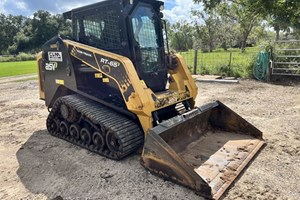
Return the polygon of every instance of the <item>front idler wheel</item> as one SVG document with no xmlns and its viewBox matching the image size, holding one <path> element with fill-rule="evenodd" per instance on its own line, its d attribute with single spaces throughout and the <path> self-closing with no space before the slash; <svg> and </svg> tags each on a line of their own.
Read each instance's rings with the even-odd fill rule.
<svg viewBox="0 0 300 200">
<path fill-rule="evenodd" d="M 92 139 L 91 135 L 91 131 L 87 128 L 82 128 L 84 129 L 81 129 L 80 133 L 80 137 L 84 144 L 89 145 L 91 144 Z"/>
<path fill-rule="evenodd" d="M 69 119 L 68 118 L 70 114 L 70 110 L 68 106 L 64 104 L 61 104 L 60 109 L 61 116 L 65 119 Z"/>
<path fill-rule="evenodd" d="M 63 104 L 60 107 L 60 112 L 62 117 L 69 122 L 73 123 L 74 122 L 78 119 L 79 115 L 77 111 L 73 108 L 68 106 L 69 105 Z"/>
<path fill-rule="evenodd" d="M 59 132 L 60 128 L 60 124 L 58 119 L 53 119 L 55 120 L 52 120 L 49 126 L 48 128 L 47 126 L 49 133 L 53 135 L 53 134 L 57 134 Z"/>
</svg>

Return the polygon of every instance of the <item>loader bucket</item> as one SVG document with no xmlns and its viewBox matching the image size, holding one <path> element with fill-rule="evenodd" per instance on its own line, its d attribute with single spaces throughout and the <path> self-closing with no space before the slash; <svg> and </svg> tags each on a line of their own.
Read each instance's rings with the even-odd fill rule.
<svg viewBox="0 0 300 200">
<path fill-rule="evenodd" d="M 199 194 L 211 199 L 219 199 L 225 191 L 238 176 L 263 145 L 264 141 L 262 137 L 262 132 L 217 100 L 216 102 L 195 109 L 185 114 L 170 119 L 149 130 L 145 138 L 145 142 L 141 161 L 142 165 L 151 171 L 163 177 L 193 189 Z"/>
</svg>

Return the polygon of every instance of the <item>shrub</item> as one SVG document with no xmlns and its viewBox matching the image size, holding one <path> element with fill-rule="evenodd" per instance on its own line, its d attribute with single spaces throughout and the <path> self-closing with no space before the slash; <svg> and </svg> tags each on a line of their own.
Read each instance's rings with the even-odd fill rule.
<svg viewBox="0 0 300 200">
<path fill-rule="evenodd" d="M 9 62 L 22 61 L 26 61 L 35 60 L 35 58 L 36 58 L 34 54 L 29 54 L 22 52 L 17 55 L 1 56 L 0 57 L 0 62 Z"/>
</svg>

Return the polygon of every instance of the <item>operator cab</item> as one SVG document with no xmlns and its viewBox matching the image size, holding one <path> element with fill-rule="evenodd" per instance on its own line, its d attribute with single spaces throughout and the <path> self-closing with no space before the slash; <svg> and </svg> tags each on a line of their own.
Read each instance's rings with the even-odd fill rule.
<svg viewBox="0 0 300 200">
<path fill-rule="evenodd" d="M 167 83 L 167 70 L 165 60 L 165 53 L 163 35 L 163 25 L 161 21 L 161 14 L 160 10 L 164 2 L 149 0 L 107 0 L 98 3 L 83 7 L 64 13 L 64 17 L 72 20 L 73 32 L 72 39 L 81 43 L 124 56 L 129 58 L 133 63 L 141 80 L 144 80 L 147 86 L 155 92 L 164 91 Z"/>
</svg>

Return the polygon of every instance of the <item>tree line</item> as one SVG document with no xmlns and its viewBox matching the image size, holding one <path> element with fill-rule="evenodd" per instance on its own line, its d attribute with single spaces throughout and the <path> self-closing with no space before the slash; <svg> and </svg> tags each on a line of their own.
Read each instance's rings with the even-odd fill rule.
<svg viewBox="0 0 300 200">
<path fill-rule="evenodd" d="M 193 16 L 194 21 L 189 23 L 185 22 L 178 22 L 169 26 L 171 45 L 175 50 L 184 51 L 194 48 L 200 49 L 205 52 L 210 52 L 218 48 L 222 48 L 226 50 L 230 47 L 237 47 L 241 49 L 241 52 L 245 51 L 246 46 L 256 45 L 261 41 L 275 40 L 292 38 L 299 39 L 300 35 L 300 0 L 250 0 L 192 0 L 196 3 L 202 3 L 204 7 L 204 11 L 192 10 L 190 14 Z"/>
<path fill-rule="evenodd" d="M 278 40 L 283 36 L 279 34 L 282 30 L 285 38 L 291 37 L 300 38 L 300 1 L 298 0 L 233 0 L 192 0 L 196 3 L 200 3 L 204 5 L 204 11 L 193 10 L 189 13 L 193 16 L 194 21 L 189 23 L 185 21 L 172 24 L 168 23 L 168 29 L 171 48 L 180 51 L 185 51 L 193 48 L 200 49 L 204 52 L 210 52 L 218 48 L 222 48 L 226 50 L 231 47 L 238 47 L 243 52 L 248 45 L 256 45 L 261 41 L 274 40 Z M 46 41 L 58 34 L 67 36 L 71 35 L 71 22 L 64 20 L 62 14 L 53 15 L 46 11 L 40 11 L 34 13 L 32 18 L 21 16 L 5 15 L 0 13 L 0 54 L 17 54 L 21 52 L 33 53 L 37 52 Z"/>
<path fill-rule="evenodd" d="M 62 15 L 59 14 L 55 15 L 49 13 L 49 12 L 40 10 L 34 13 L 32 18 L 21 16 L 17 16 L 0 14 L 0 36 L 1 40 L 0 45 L 0 54 L 17 54 L 21 52 L 34 53 L 38 51 L 45 42 L 54 36 L 58 34 L 66 35 L 67 36 L 71 34 L 71 23 L 64 20 Z"/>
</svg>

